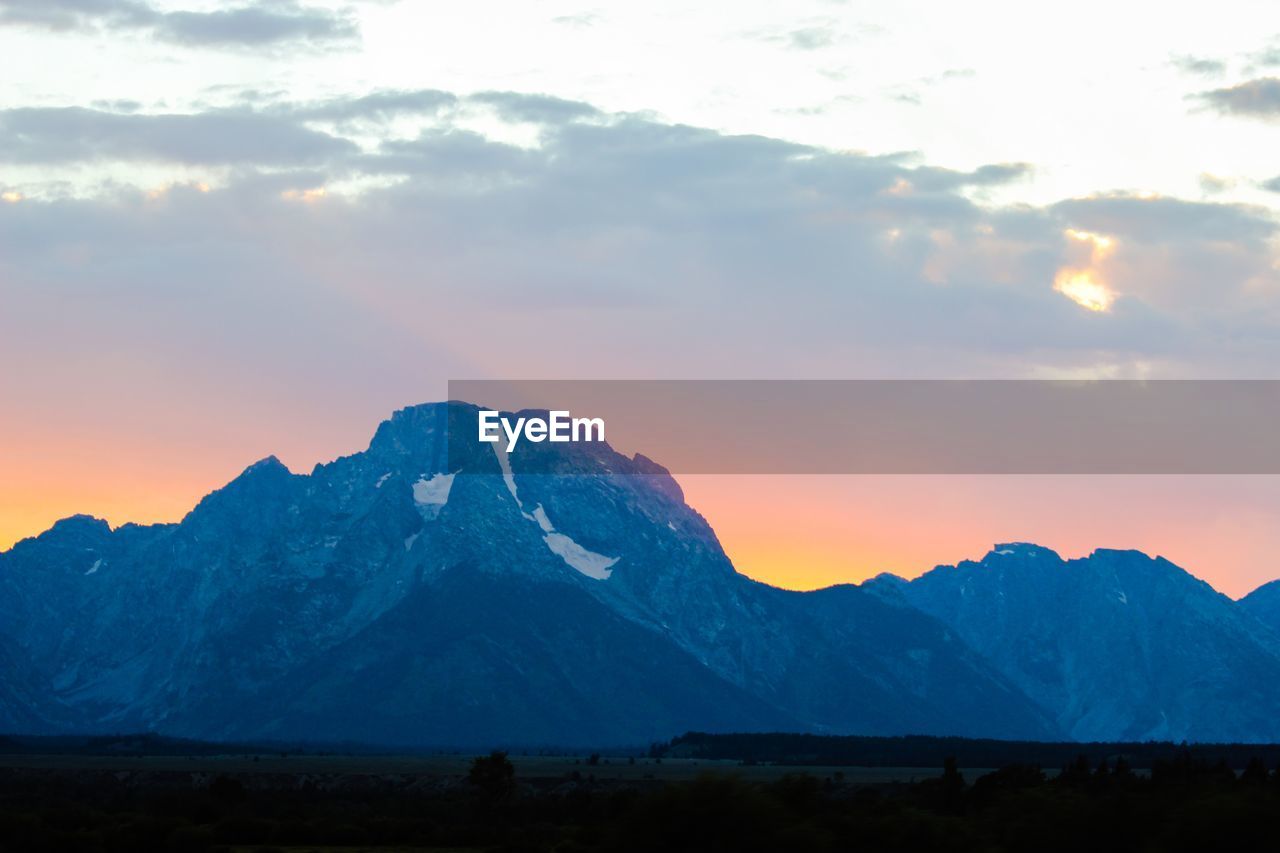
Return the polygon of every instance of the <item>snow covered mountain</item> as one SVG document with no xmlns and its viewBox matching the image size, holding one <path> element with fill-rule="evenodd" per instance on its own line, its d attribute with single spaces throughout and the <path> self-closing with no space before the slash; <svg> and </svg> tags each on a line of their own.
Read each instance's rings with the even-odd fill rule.
<svg viewBox="0 0 1280 853">
<path fill-rule="evenodd" d="M 455 402 L 406 408 L 381 425 L 367 450 L 297 476 L 269 457 L 203 500 L 180 524 L 111 528 L 103 521 L 73 516 L 0 556 L 0 727 L 16 731 L 153 731 L 203 738 L 348 740 L 397 745 L 602 744 L 641 743 L 692 729 L 713 731 L 779 729 L 885 734 L 928 733 L 1034 738 L 1061 734 L 1047 714 L 944 624 L 920 610 L 852 585 L 803 594 L 775 589 L 737 574 L 705 520 L 685 504 L 679 485 L 658 464 L 597 445 L 524 444 L 508 457 L 486 446 L 450 464 L 445 441 L 448 429 L 475 430 L 476 408 Z"/>
<path fill-rule="evenodd" d="M 1097 550 L 1086 558 L 1065 561 L 1050 549 L 1021 543 L 999 545 L 980 561 L 940 567 L 910 582 L 884 575 L 863 585 L 891 601 L 906 602 L 942 620 L 1045 710 L 1068 735 L 1078 740 L 1275 741 L 1280 739 L 1280 661 L 1276 637 L 1251 612 L 1169 562 L 1133 551 Z"/>
</svg>

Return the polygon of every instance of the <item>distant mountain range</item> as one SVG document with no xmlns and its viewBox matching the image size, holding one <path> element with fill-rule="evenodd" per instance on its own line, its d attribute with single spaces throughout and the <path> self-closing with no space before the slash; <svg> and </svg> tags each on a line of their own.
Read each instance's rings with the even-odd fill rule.
<svg viewBox="0 0 1280 853">
<path fill-rule="evenodd" d="M 399 746 L 636 745 L 688 731 L 778 730 L 880 735 L 923 734 L 1023 739 L 1280 741 L 1280 590 L 1265 587 L 1237 604 L 1166 561 L 1131 552 L 1102 551 L 1072 562 L 1036 545 L 1001 545 L 979 562 L 939 568 L 911 582 L 892 577 L 805 593 L 776 589 L 737 574 L 709 527 L 664 468 L 640 455 L 630 459 L 600 444 L 526 444 L 509 456 L 486 446 L 448 464 L 447 430 L 475 428 L 476 408 L 455 402 L 406 408 L 381 425 L 367 450 L 296 476 L 270 457 L 207 497 L 179 524 L 119 527 L 76 515 L 0 554 L 0 730 L 30 734 L 154 731 L 168 736 L 234 740 L 346 741 Z"/>
<path fill-rule="evenodd" d="M 1086 558 L 1066 561 L 1047 548 L 1019 543 L 1000 545 L 980 561 L 938 568 L 910 582 L 886 575 L 864 584 L 864 589 L 879 590 L 888 600 L 905 602 L 943 621 L 1041 708 L 1050 713 L 1060 730 L 1074 740 L 1280 741 L 1280 639 L 1249 608 L 1226 597 L 1168 561 L 1133 551 L 1097 550 Z"/>
</svg>

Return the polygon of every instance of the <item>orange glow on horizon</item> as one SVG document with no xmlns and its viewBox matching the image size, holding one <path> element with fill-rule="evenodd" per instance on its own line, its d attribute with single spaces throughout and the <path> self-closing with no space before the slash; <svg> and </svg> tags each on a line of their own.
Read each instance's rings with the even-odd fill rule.
<svg viewBox="0 0 1280 853">
<path fill-rule="evenodd" d="M 791 589 L 812 589 L 840 583 L 855 583 L 885 571 L 912 578 L 938 565 L 980 558 L 997 542 L 1030 541 L 1058 551 L 1065 558 L 1084 556 L 1097 547 L 1134 548 L 1165 557 L 1235 598 L 1280 575 L 1272 555 L 1280 551 L 1280 533 L 1273 521 L 1280 508 L 1280 477 L 1052 477 L 699 475 L 678 477 L 690 505 L 706 517 L 738 570 L 755 579 Z M 111 524 L 179 521 L 207 493 L 222 486 L 265 452 L 234 445 L 199 454 L 181 446 L 164 452 L 141 441 L 121 448 L 108 460 L 91 447 L 24 460 L 0 458 L 0 550 L 48 528 L 56 519 L 80 512 L 106 518 Z M 296 463 L 304 454 L 280 454 L 295 472 L 311 469 Z"/>
<path fill-rule="evenodd" d="M 703 475 L 679 477 L 689 503 L 706 517 L 738 570 L 758 580 L 793 589 L 811 589 L 841 583 L 857 583 L 885 571 L 911 578 L 940 565 L 980 559 L 998 542 L 1029 541 L 1055 550 L 1065 559 L 1085 556 L 1097 548 L 1135 549 L 1168 559 L 1234 598 L 1280 576 L 1273 557 L 1280 542 L 1274 519 L 1280 511 L 1280 477 L 1075 476 L 827 476 Z"/>
</svg>

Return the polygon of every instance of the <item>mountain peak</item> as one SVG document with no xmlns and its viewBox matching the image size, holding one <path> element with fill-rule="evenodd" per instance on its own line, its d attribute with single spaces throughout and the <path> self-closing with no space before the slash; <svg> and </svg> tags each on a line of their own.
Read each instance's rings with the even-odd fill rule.
<svg viewBox="0 0 1280 853">
<path fill-rule="evenodd" d="M 1042 558 L 1053 561 L 1060 561 L 1061 557 L 1058 553 L 1046 547 L 1027 542 L 1013 542 L 1009 543 L 996 543 L 980 562 L 984 564 L 996 559 L 1008 557 L 1014 557 L 1027 559 Z"/>
<path fill-rule="evenodd" d="M 274 455 L 269 455 L 250 465 L 241 473 L 241 477 L 247 476 L 252 474 L 268 472 L 276 472 L 291 473 L 289 469 Z"/>
<path fill-rule="evenodd" d="M 891 572 L 885 571 L 863 581 L 857 586 L 864 591 L 876 595 L 886 600 L 901 603 L 906 603 L 906 590 L 910 582 L 906 579 Z"/>
<path fill-rule="evenodd" d="M 55 522 L 49 530 L 54 531 L 66 532 L 73 531 L 79 531 L 103 533 L 111 533 L 111 527 L 107 521 L 88 514 L 74 514 Z"/>
<path fill-rule="evenodd" d="M 96 547 L 112 535 L 112 528 L 107 521 L 88 514 L 76 514 L 57 520 L 50 528 L 36 536 L 24 539 L 14 545 L 14 550 L 38 543 L 60 547 Z"/>
</svg>

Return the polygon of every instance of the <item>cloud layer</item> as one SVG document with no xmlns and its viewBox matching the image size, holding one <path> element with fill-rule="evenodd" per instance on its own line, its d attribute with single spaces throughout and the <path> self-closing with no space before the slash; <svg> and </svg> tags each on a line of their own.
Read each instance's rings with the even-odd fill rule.
<svg viewBox="0 0 1280 853">
<path fill-rule="evenodd" d="M 349 345 L 345 359 L 379 373 L 386 398 L 403 397 L 409 374 L 361 342 L 397 342 L 389 351 L 431 353 L 434 376 L 502 374 L 517 355 L 526 375 L 574 376 L 587 364 L 598 375 L 1230 375 L 1268 370 L 1280 355 L 1275 219 L 1260 208 L 1116 192 L 1042 206 L 992 207 L 979 202 L 982 193 L 1029 176 L 1026 163 L 995 163 L 964 171 L 922 164 L 916 154 L 873 156 L 676 124 L 542 95 L 412 90 L 302 103 L 274 101 L 179 115 L 73 107 L 0 110 L 0 163 L 26 168 L 122 168 L 115 184 L 85 194 L 10 187 L 14 202 L 0 205 L 0 245 L 10 306 L 5 349 L 44 348 L 49 360 L 104 344 L 96 312 L 121 309 L 120 330 L 159 337 L 178 354 L 203 340 L 202 363 L 237 363 L 246 356 L 289 373 L 294 359 L 326 361 Z M 132 168 L 181 174 L 158 186 L 126 180 Z M 65 340 L 22 318 L 58 310 Z M 483 326 L 502 344 L 476 348 L 473 332 Z M 245 328 L 235 339 L 214 334 L 208 323 Z M 158 344 L 137 345 L 139 359 Z"/>
<path fill-rule="evenodd" d="M 316 7 L 303 6 L 290 0 L 265 0 L 208 11 L 165 11 L 136 0 L 0 0 L 0 25 L 26 25 L 59 31 L 102 32 L 140 32 L 160 40 L 191 47 L 252 48 L 284 43 L 317 45 L 338 43 L 358 38 L 358 29 L 351 16 Z"/>
</svg>

